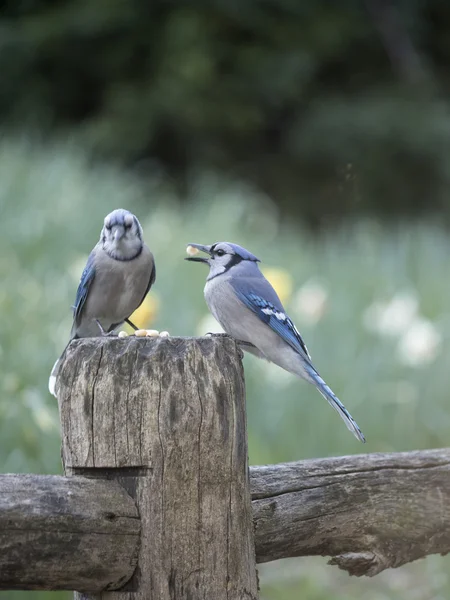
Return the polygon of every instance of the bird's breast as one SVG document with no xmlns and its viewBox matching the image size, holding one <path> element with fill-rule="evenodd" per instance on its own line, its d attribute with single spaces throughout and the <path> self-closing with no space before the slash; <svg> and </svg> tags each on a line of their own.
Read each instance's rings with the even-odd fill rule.
<svg viewBox="0 0 450 600">
<path fill-rule="evenodd" d="M 143 298 L 149 282 L 153 264 L 151 255 L 147 248 L 147 252 L 142 252 L 136 259 L 129 261 L 117 261 L 106 255 L 100 259 L 96 265 L 95 277 L 87 300 L 85 313 L 87 318 L 98 319 L 105 322 L 118 323 L 129 317 L 140 304 Z"/>
<path fill-rule="evenodd" d="M 237 297 L 235 292 L 230 283 L 229 278 L 221 277 L 217 277 L 207 282 L 204 290 L 206 302 L 212 314 L 228 334 L 238 339 L 245 341 L 250 341 L 250 331 L 247 330 L 247 321 L 241 317 L 245 316 L 250 317 L 251 321 L 254 315 L 248 314 L 248 310 Z"/>
</svg>

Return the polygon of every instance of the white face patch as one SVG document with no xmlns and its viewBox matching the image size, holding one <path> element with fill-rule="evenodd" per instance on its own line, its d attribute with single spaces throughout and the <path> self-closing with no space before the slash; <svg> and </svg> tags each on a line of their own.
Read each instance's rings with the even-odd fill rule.
<svg viewBox="0 0 450 600">
<path fill-rule="evenodd" d="M 139 255 L 142 249 L 143 244 L 142 239 L 142 230 L 137 220 L 135 221 L 132 215 L 126 215 L 123 224 L 113 224 L 111 227 L 110 215 L 105 218 L 106 225 L 103 227 L 100 238 L 104 251 L 112 258 L 116 260 L 130 260 Z M 122 235 L 117 236 L 117 232 Z M 128 222 L 131 225 L 128 227 Z"/>
<path fill-rule="evenodd" d="M 226 266 L 223 264 L 221 264 L 217 261 L 212 261 L 208 264 L 210 265 L 210 270 L 207 279 L 207 281 L 214 278 L 219 275 L 220 275 L 226 271 Z"/>
</svg>

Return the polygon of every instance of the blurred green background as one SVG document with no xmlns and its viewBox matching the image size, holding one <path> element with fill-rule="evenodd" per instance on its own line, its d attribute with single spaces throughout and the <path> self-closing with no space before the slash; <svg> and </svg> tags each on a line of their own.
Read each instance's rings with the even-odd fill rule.
<svg viewBox="0 0 450 600">
<path fill-rule="evenodd" d="M 145 2 L 141 0 L 11 0 L 0 3 L 0 124 L 0 365 L 0 472 L 61 473 L 57 403 L 47 390 L 48 373 L 70 334 L 72 301 L 87 255 L 98 239 L 105 214 L 120 206 L 137 213 L 158 265 L 158 278 L 141 315 L 147 325 L 177 335 L 203 334 L 215 328 L 202 297 L 206 269 L 183 262 L 185 244 L 226 240 L 240 243 L 255 252 L 304 337 L 318 369 L 359 423 L 369 442 L 361 447 L 316 391 L 276 367 L 245 357 L 251 464 L 364 452 L 407 450 L 447 446 L 450 423 L 447 376 L 450 358 L 449 197 L 450 162 L 449 59 L 450 5 L 436 1 L 273 1 Z M 282 561 L 260 566 L 261 600 L 385 600 L 442 600 L 450 597 L 449 558 L 435 556 L 369 579 L 354 579 L 319 558 Z M 42 600 L 69 598 L 71 594 L 3 592 L 1 599 Z"/>
</svg>

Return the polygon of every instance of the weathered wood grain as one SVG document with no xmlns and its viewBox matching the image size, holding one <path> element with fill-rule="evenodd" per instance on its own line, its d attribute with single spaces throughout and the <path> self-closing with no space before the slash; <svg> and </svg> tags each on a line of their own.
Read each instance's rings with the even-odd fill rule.
<svg viewBox="0 0 450 600">
<path fill-rule="evenodd" d="M 312 555 L 332 555 L 332 563 L 356 575 L 374 575 L 389 567 L 396 567 L 426 555 L 450 552 L 450 449 L 402 453 L 353 456 L 250 468 L 256 538 L 255 542 L 258 563 L 285 557 Z M 92 468 L 81 469 L 86 477 L 69 477 L 26 475 L 0 475 L 0 589 L 82 589 L 94 592 L 118 587 L 131 577 L 135 567 L 139 542 L 139 520 L 135 504 L 118 482 L 86 478 L 92 475 Z M 146 469 L 131 468 L 119 470 L 121 483 L 136 494 L 139 488 L 135 481 L 148 474 Z M 104 468 L 97 474 L 105 479 L 118 477 L 116 468 Z M 182 505 L 185 498 L 178 496 L 178 502 Z"/>
<path fill-rule="evenodd" d="M 63 453 L 66 475 L 116 478 L 135 498 L 141 518 L 141 540 L 138 570 L 124 590 L 94 596 L 79 594 L 78 598 L 110 598 L 116 600 L 195 600 L 203 598 L 218 600 L 255 600 L 258 596 L 255 565 L 253 529 L 248 474 L 244 383 L 240 352 L 231 338 L 129 338 L 123 339 L 88 339 L 72 342 L 66 353 L 57 387 L 62 425 Z"/>
<path fill-rule="evenodd" d="M 133 500 L 117 482 L 97 481 L 75 477 L 24 475 L 0 475 L 0 590 L 73 589 L 78 586 L 84 589 L 94 591 L 119 588 L 131 578 L 137 563 L 140 524 L 137 509 Z"/>
<path fill-rule="evenodd" d="M 239 350 L 230 338 L 171 339 L 95 339 L 75 341 L 67 350 L 57 387 L 60 406 L 65 470 L 69 477 L 0 475 L 0 589 L 79 589 L 78 599 L 142 600 L 258 599 L 254 557 L 263 562 L 286 557 L 312 555 L 333 556 L 331 562 L 355 575 L 372 575 L 433 553 L 450 552 L 450 449 L 390 454 L 360 455 L 250 468 L 251 504 L 248 476 L 243 376 Z M 251 520 L 253 510 L 255 541 Z"/>
<path fill-rule="evenodd" d="M 286 557 L 313 555 L 333 556 L 330 562 L 354 575 L 374 575 L 389 567 L 397 567 L 430 554 L 439 553 L 444 554 L 450 552 L 450 449 L 401 453 L 349 456 L 251 468 L 251 486 L 257 562 L 265 562 Z"/>
</svg>

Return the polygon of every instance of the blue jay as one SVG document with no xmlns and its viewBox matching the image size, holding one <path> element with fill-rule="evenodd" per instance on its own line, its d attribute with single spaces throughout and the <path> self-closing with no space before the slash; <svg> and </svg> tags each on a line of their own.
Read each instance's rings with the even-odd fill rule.
<svg viewBox="0 0 450 600">
<path fill-rule="evenodd" d="M 127 210 L 117 209 L 105 217 L 99 241 L 90 254 L 80 280 L 73 309 L 74 314 L 70 340 L 80 338 L 114 334 L 115 330 L 126 321 L 136 330 L 137 328 L 128 320 L 132 313 L 140 306 L 155 280 L 156 273 L 153 255 L 143 241 L 143 231 L 138 219 Z M 53 367 L 49 382 L 49 390 L 53 395 L 60 358 Z"/>
<path fill-rule="evenodd" d="M 209 264 L 209 270 L 204 291 L 206 302 L 211 312 L 227 334 L 235 338 L 243 349 L 263 358 L 304 379 L 315 386 L 322 395 L 339 414 L 349 429 L 360 441 L 365 442 L 364 435 L 348 411 L 320 376 L 313 365 L 307 348 L 300 334 L 286 313 L 274 289 L 260 271 L 258 265 L 259 259 L 241 246 L 221 241 L 210 246 L 197 244 L 189 245 L 205 253 L 208 257 L 189 256 L 186 260 Z"/>
</svg>

